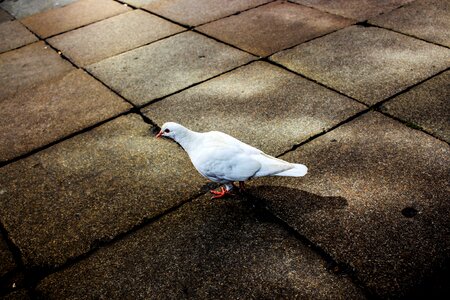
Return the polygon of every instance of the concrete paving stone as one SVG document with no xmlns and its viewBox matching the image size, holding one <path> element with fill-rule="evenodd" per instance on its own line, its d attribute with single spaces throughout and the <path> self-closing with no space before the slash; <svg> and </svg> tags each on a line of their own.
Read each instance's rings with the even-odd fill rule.
<svg viewBox="0 0 450 300">
<path fill-rule="evenodd" d="M 78 1 L 63 7 L 50 10 L 21 19 L 21 22 L 40 37 L 45 38 L 64 32 L 110 17 L 123 13 L 130 10 L 130 8 L 115 1 L 109 0 L 80 0 Z"/>
<path fill-rule="evenodd" d="M 409 91 L 394 98 L 382 106 L 382 110 L 405 121 L 421 127 L 432 134 L 445 140 L 450 143 L 450 89 L 450 71 L 447 71 L 415 87 Z"/>
<path fill-rule="evenodd" d="M 300 45 L 292 49 L 278 53 L 270 58 L 275 61 L 310 78 L 316 80 L 345 94 L 371 105 L 383 100 L 422 80 L 427 78 L 450 66 L 450 50 L 390 31 L 374 27 L 352 26 L 318 39 Z"/>
<path fill-rule="evenodd" d="M 137 105 L 144 105 L 155 99 L 162 97 L 198 82 L 209 78 L 248 62 L 255 57 L 193 32 L 185 32 L 151 44 L 102 61 L 87 67 L 88 70 L 114 90 Z"/>
<path fill-rule="evenodd" d="M 14 270 L 16 266 L 13 255 L 10 250 L 8 245 L 2 234 L 0 232 L 0 278 Z M 0 193 L 1 195 L 2 191 L 0 188 Z"/>
<path fill-rule="evenodd" d="M 151 42 L 184 30 L 184 28 L 169 22 L 163 19 L 140 10 L 134 10 L 105 20 L 104 20 L 85 27 L 56 36 L 48 40 L 51 45 L 60 50 L 77 65 L 83 66 L 97 62 L 104 59 Z"/>
<path fill-rule="evenodd" d="M 376 0 L 327 0 L 290 0 L 292 1 L 324 11 L 360 21 L 366 20 L 371 17 L 384 13 L 386 13 L 396 8 L 406 4 L 415 0 L 382 0 L 384 1 Z"/>
<path fill-rule="evenodd" d="M 223 41 L 260 56 L 265 56 L 300 43 L 313 38 L 349 25 L 353 22 L 351 20 L 321 12 L 307 7 L 282 1 L 279 1 L 246 11 L 240 14 L 231 16 L 199 27 L 198 30 Z"/>
<path fill-rule="evenodd" d="M 16 50 L 0 54 L 0 103 L 4 100 L 13 96 L 20 91 L 64 75 L 74 69 L 70 63 L 63 59 L 53 50 L 41 41 L 26 46 Z"/>
<path fill-rule="evenodd" d="M 382 15 L 370 20 L 370 23 L 378 25 L 383 27 L 388 28 L 408 34 L 433 42 L 441 44 L 445 46 L 450 47 L 450 17 L 450 1 L 446 0 L 418 0 L 393 11 L 387 14 Z"/>
<path fill-rule="evenodd" d="M 222 0 L 153 0 L 151 1 L 144 1 L 149 3 L 144 5 L 143 8 L 185 25 L 195 26 L 216 20 L 221 18 L 271 1 L 272 0 L 235 0 L 227 1 L 225 6 Z"/>
<path fill-rule="evenodd" d="M 69 259 L 85 253 L 99 241 L 112 238 L 188 199 L 199 193 L 206 180 L 199 176 L 189 176 L 197 173 L 184 151 L 173 142 L 154 138 L 150 132 L 151 128 L 135 113 L 118 118 L 92 130 L 65 141 L 17 162 L 7 165 L 0 169 L 0 185 L 3 192 L 0 196 L 0 216 L 4 226 L 21 252 L 24 263 L 27 267 L 53 266 L 62 264 Z"/>
<path fill-rule="evenodd" d="M 12 97 L 0 102 L 0 142 L 0 161 L 5 161 L 26 153 L 87 127 L 123 112 L 132 107 L 82 70 L 75 70 L 60 78 L 46 83 L 33 89 L 29 89 Z"/>
<path fill-rule="evenodd" d="M 326 270 L 325 263 L 320 257 L 278 225 L 268 221 L 262 221 L 247 202 L 241 199 L 210 200 L 208 195 L 185 205 L 176 211 L 145 227 L 111 246 L 103 248 L 88 258 L 63 271 L 51 275 L 43 280 L 37 287 L 37 294 L 43 298 L 70 299 L 82 298 L 87 294 L 90 298 L 175 299 L 271 299 L 276 298 L 307 299 L 364 299 L 359 289 L 352 284 L 348 278 L 337 276 Z"/>
<path fill-rule="evenodd" d="M 28 293 L 25 289 L 20 289 L 8 294 L 1 298 L 4 300 L 26 300 L 31 299 L 31 298 Z"/>
<path fill-rule="evenodd" d="M 272 155 L 277 155 L 306 139 L 331 127 L 362 110 L 364 106 L 350 99 L 340 95 L 292 73 L 265 62 L 255 62 L 174 95 L 146 107 L 142 112 L 162 127 L 163 122 L 172 121 L 180 123 L 196 131 L 204 131 L 217 130 L 225 132 Z"/>
<path fill-rule="evenodd" d="M 10 21 L 14 19 L 8 12 L 0 8 L 0 23 L 6 22 Z"/>
<path fill-rule="evenodd" d="M 29 30 L 18 21 L 12 21 L 8 22 L 0 23 L 0 39 L 2 42 L 0 45 L 0 53 L 31 43 L 35 42 L 39 39 L 32 34 Z"/>
<path fill-rule="evenodd" d="M 447 144 L 419 131 L 410 128 L 377 112 L 370 112 L 283 156 L 284 160 L 301 162 L 308 166 L 310 172 L 302 179 L 284 177 L 266 178 L 254 183 L 259 187 L 250 189 L 253 195 L 265 201 L 268 208 L 299 232 L 340 262 L 348 263 L 356 272 L 356 276 L 381 298 L 397 298 L 403 296 L 443 266 L 450 253 L 450 220 L 449 185 L 450 148 Z"/>
<path fill-rule="evenodd" d="M 7 11 L 18 19 L 26 17 L 47 10 L 57 7 L 61 7 L 76 1 L 78 0 L 41 0 L 37 1 L 23 0 L 5 0 L 0 3 L 0 7 Z"/>
</svg>

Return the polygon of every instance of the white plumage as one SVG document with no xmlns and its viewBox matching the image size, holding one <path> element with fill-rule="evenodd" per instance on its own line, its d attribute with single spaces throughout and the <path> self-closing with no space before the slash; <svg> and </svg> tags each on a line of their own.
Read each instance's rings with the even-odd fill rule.
<svg viewBox="0 0 450 300">
<path fill-rule="evenodd" d="M 172 122 L 167 122 L 162 127 L 157 137 L 164 136 L 175 140 L 188 154 L 194 166 L 200 174 L 214 182 L 224 184 L 225 188 L 222 187 L 220 191 L 211 191 L 215 196 L 213 198 L 223 197 L 233 189 L 233 182 L 238 181 L 243 189 L 243 182 L 254 177 L 269 176 L 291 176 L 298 177 L 303 176 L 307 173 L 307 169 L 306 165 L 290 163 L 266 154 L 260 150 L 242 142 L 233 137 L 221 132 L 215 131 L 201 133 L 190 130 L 179 124 Z"/>
</svg>

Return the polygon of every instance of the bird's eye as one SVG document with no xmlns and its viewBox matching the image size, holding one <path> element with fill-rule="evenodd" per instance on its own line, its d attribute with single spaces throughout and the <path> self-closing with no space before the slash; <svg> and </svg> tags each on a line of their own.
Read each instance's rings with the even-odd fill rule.
<svg viewBox="0 0 450 300">
<path fill-rule="evenodd" d="M 169 133 L 171 131 L 169 129 L 165 129 L 164 131 L 165 133 Z"/>
</svg>

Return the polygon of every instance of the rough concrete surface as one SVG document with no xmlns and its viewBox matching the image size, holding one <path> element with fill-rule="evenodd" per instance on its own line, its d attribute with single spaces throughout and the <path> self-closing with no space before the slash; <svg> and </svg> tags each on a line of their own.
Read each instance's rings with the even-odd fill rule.
<svg viewBox="0 0 450 300">
<path fill-rule="evenodd" d="M 8 12 L 0 8 L 0 23 L 6 22 L 10 21 L 14 19 Z"/>
<path fill-rule="evenodd" d="M 440 44 L 445 46 L 450 47 L 450 1 L 446 0 L 418 0 L 393 11 L 387 14 L 382 15 L 370 20 L 370 23 L 378 25 L 386 28 L 390 28 L 400 32 L 419 37 L 428 41 Z"/>
<path fill-rule="evenodd" d="M 170 94 L 188 86 L 214 76 L 252 60 L 253 56 L 220 43 L 193 32 L 185 32 L 120 55 L 110 58 L 89 66 L 87 69 L 120 94 L 137 105 L 143 105 L 157 98 Z"/>
<path fill-rule="evenodd" d="M 8 160 L 50 143 L 63 137 L 104 120 L 110 118 L 133 107 L 83 71 L 75 70 L 60 78 L 51 81 L 32 89 L 27 90 L 0 102 L 0 146 L 0 162 Z"/>
<path fill-rule="evenodd" d="M 285 160 L 303 163 L 308 166 L 309 172 L 304 178 L 272 178 L 255 181 L 254 185 L 259 187 L 251 190 L 254 196 L 264 200 L 269 209 L 337 260 L 349 264 L 355 271 L 357 276 L 380 298 L 405 296 L 404 292 L 414 288 L 440 268 L 444 266 L 450 252 L 450 221 L 448 217 L 450 210 L 448 182 L 450 159 L 450 148 L 447 144 L 375 112 L 370 112 L 283 156 Z"/>
<path fill-rule="evenodd" d="M 440 71 L 450 67 L 450 49 L 431 44 L 387 30 L 373 27 L 351 26 L 326 36 L 273 55 L 271 59 L 312 79 L 316 80 L 345 94 L 371 105 L 381 101 L 426 78 Z"/>
<path fill-rule="evenodd" d="M 288 150 L 294 145 L 299 143 L 314 135 L 326 130 L 361 110 L 365 107 L 352 100 L 324 88 L 316 84 L 280 68 L 265 62 L 255 62 L 175 95 L 146 107 L 143 112 L 160 126 L 167 121 L 173 121 L 178 122 L 195 131 L 204 131 L 217 130 L 225 132 L 272 155 L 280 154 Z"/>
<path fill-rule="evenodd" d="M 441 138 L 450 143 L 450 70 L 439 75 L 401 95 L 389 101 L 383 105 L 382 110 L 416 126 L 420 127 L 436 136 Z"/>
<path fill-rule="evenodd" d="M 66 6 L 53 9 L 21 19 L 20 21 L 32 31 L 42 38 L 45 38 L 85 25 L 128 11 L 129 8 L 115 1 L 109 0 L 80 0 Z"/>
<path fill-rule="evenodd" d="M 6 241 L 1 233 L 0 234 L 0 278 L 2 277 L 16 268 L 16 265 L 12 254 Z M 1 194 L 2 190 L 0 190 Z"/>
<path fill-rule="evenodd" d="M 146 299 L 151 298 L 183 299 L 187 298 L 204 299 L 246 299 L 301 298 L 365 299 L 360 291 L 345 277 L 338 277 L 326 270 L 324 261 L 318 256 L 278 225 L 260 218 L 245 199 L 221 200 L 211 201 L 207 195 L 184 206 L 170 215 L 162 218 L 151 225 L 112 245 L 103 249 L 76 266 L 49 277 L 37 286 L 39 294 L 45 298 L 62 297 L 68 299 L 83 298 L 87 293 L 93 297 Z"/>
<path fill-rule="evenodd" d="M 85 66 L 126 51 L 143 45 L 184 30 L 184 28 L 169 22 L 165 20 L 140 10 L 135 10 L 98 22 L 82 28 L 59 35 L 48 40 L 50 44 L 61 51 L 78 66 Z"/>
<path fill-rule="evenodd" d="M 36 1 L 24 0 L 5 0 L 0 3 L 0 7 L 7 11 L 16 18 L 18 19 L 41 12 L 57 7 L 61 7 L 76 1 L 78 0 L 40 0 Z"/>
<path fill-rule="evenodd" d="M 0 52 L 4 52 L 24 45 L 32 43 L 38 40 L 37 38 L 18 21 L 12 21 L 8 22 L 0 23 L 0 40 L 2 41 L 0 45 Z"/>
<path fill-rule="evenodd" d="M 69 259 L 87 252 L 97 241 L 109 239 L 148 219 L 153 217 L 197 194 L 206 182 L 201 176 L 191 176 L 195 171 L 188 158 L 176 144 L 154 138 L 150 131 L 150 127 L 137 115 L 132 114 L 120 117 L 106 124 L 40 152 L 28 158 L 6 166 L 0 169 L 0 217 L 12 240 L 20 249 L 25 265 L 29 267 L 60 265 Z"/>
</svg>

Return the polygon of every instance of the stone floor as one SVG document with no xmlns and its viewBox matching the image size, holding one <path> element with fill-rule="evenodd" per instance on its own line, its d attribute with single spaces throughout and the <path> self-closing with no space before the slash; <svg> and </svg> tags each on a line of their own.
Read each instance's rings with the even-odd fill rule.
<svg viewBox="0 0 450 300">
<path fill-rule="evenodd" d="M 0 298 L 11 299 L 204 299 L 293 298 L 308 299 L 447 298 L 450 291 L 450 34 L 450 2 L 446 0 L 327 1 L 323 0 L 235 0 L 224 5 L 223 0 L 44 0 L 40 1 L 0 0 Z M 170 140 L 153 138 L 165 121 L 177 121 L 197 131 L 222 130 L 273 155 L 309 166 L 309 173 L 303 178 L 261 178 L 250 181 L 246 192 L 226 199 L 210 200 L 209 190 L 218 186 L 198 175 L 183 150 Z"/>
</svg>

